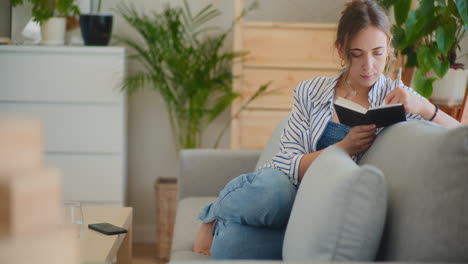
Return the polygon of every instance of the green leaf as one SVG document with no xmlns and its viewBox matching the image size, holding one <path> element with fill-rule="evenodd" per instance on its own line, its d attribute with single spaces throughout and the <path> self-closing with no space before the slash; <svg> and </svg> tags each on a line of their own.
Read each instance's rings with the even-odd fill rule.
<svg viewBox="0 0 468 264">
<path fill-rule="evenodd" d="M 413 67 L 417 67 L 418 66 L 417 59 L 417 55 L 414 51 L 410 50 L 407 54 L 407 61 L 405 67 L 409 68 Z M 410 48 L 412 49 L 412 47 Z"/>
<path fill-rule="evenodd" d="M 394 4 L 394 14 L 396 22 L 397 25 L 400 26 L 404 23 L 408 16 L 410 10 L 411 4 L 411 0 L 396 0 Z"/>
<path fill-rule="evenodd" d="M 236 93 L 230 93 L 232 94 L 227 94 L 219 99 L 217 103 L 210 111 L 208 120 L 211 121 L 215 120 L 234 100 L 240 96 L 240 94 Z"/>
<path fill-rule="evenodd" d="M 417 60 L 419 69 L 423 72 L 427 72 L 432 68 L 434 64 L 436 59 L 437 59 L 438 51 L 436 47 L 429 47 L 425 45 L 420 45 L 417 52 Z"/>
<path fill-rule="evenodd" d="M 450 65 L 449 61 L 447 60 L 439 61 L 441 60 L 437 59 L 434 64 L 434 71 L 437 75 L 439 78 L 443 78 L 449 69 Z"/>
<path fill-rule="evenodd" d="M 455 41 L 455 37 L 457 26 L 455 21 L 452 17 L 450 19 L 438 27 L 436 31 L 436 35 L 437 45 L 439 49 L 443 54 L 445 56 L 452 47 Z"/>
<path fill-rule="evenodd" d="M 417 71 L 416 69 L 413 79 L 412 84 L 415 91 L 426 98 L 430 98 L 432 94 L 433 88 L 432 86 L 433 82 L 437 79 L 433 78 L 426 78 L 419 68 Z"/>
<path fill-rule="evenodd" d="M 420 5 L 416 11 L 416 15 L 418 27 L 418 29 L 420 28 L 419 36 L 425 36 L 432 33 L 436 28 L 437 26 L 437 14 L 436 10 L 440 7 L 435 7 L 434 2 L 433 0 L 421 0 Z"/>
<path fill-rule="evenodd" d="M 405 33 L 404 29 L 399 26 L 395 25 L 393 25 L 392 28 L 393 38 L 392 43 L 395 48 L 395 49 L 399 50 L 404 49 L 406 44 L 405 41 Z"/>
<path fill-rule="evenodd" d="M 463 21 L 465 26 L 465 30 L 468 31 L 468 4 L 467 0 L 457 0 L 457 3 L 456 1 L 458 11 Z"/>
<path fill-rule="evenodd" d="M 405 45 L 404 47 L 412 46 L 416 44 L 424 34 L 423 35 L 423 30 L 425 26 L 426 20 L 425 18 L 420 19 L 416 17 L 416 13 L 415 11 L 411 11 L 409 16 L 405 23 L 405 28 L 406 34 Z"/>
<path fill-rule="evenodd" d="M 427 17 L 427 18 L 432 17 L 433 17 L 434 13 L 434 7 L 435 9 L 434 1 L 432 0 L 421 0 L 420 3 L 419 7 L 417 10 L 418 14 L 418 18 Z"/>
</svg>

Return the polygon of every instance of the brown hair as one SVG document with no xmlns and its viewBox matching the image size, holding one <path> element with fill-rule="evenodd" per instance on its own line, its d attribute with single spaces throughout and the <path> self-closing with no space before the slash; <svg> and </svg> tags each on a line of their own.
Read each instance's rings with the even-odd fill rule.
<svg viewBox="0 0 468 264">
<path fill-rule="evenodd" d="M 336 48 L 341 46 L 346 62 L 351 63 L 349 48 L 351 40 L 362 30 L 370 26 L 375 26 L 384 32 L 387 36 L 389 40 L 388 54 L 391 61 L 393 58 L 393 49 L 391 45 L 392 35 L 390 29 L 391 29 L 391 25 L 387 16 L 381 7 L 375 2 L 371 0 L 353 0 L 355 1 L 348 2 L 345 9 L 342 13 L 338 26 L 337 35 L 335 43 Z"/>
</svg>

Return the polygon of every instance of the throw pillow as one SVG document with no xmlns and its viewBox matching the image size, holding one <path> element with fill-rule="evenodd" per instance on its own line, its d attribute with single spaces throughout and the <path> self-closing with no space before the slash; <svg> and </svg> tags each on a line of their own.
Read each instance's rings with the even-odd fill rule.
<svg viewBox="0 0 468 264">
<path fill-rule="evenodd" d="M 379 244 L 384 224 L 386 209 L 386 188 L 384 176 L 380 170 L 372 166 L 365 166 L 359 167 L 342 148 L 331 146 L 324 151 L 311 165 L 304 176 L 299 188 L 287 228 L 283 248 L 283 260 L 288 261 L 370 261 L 374 260 Z"/>
</svg>

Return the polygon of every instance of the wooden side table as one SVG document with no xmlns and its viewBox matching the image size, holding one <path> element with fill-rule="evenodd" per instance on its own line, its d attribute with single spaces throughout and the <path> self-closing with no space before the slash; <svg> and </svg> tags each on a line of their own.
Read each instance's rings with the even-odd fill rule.
<svg viewBox="0 0 468 264">
<path fill-rule="evenodd" d="M 117 264 L 130 264 L 132 261 L 132 233 L 133 211 L 132 207 L 82 207 L 83 217 L 85 224 L 107 222 L 117 226 L 122 227 L 129 230 L 127 234 L 113 235 L 110 236 L 99 233 L 86 227 L 84 235 L 84 239 L 80 240 L 81 246 L 81 262 L 86 263 L 111 263 L 117 256 Z"/>
<path fill-rule="evenodd" d="M 177 201 L 177 178 L 170 178 L 162 177 L 157 179 L 155 186 L 156 209 L 157 229 L 157 243 L 156 254 L 157 258 L 164 260 L 169 260 L 170 256 L 176 211 Z"/>
</svg>

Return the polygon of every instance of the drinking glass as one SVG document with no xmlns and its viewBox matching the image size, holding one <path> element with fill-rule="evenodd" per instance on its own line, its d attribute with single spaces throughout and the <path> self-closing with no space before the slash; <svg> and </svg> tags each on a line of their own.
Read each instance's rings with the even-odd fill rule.
<svg viewBox="0 0 468 264">
<path fill-rule="evenodd" d="M 84 234 L 84 223 L 82 210 L 80 202 L 74 201 L 64 201 L 63 203 L 62 210 L 63 214 L 62 215 L 62 224 L 67 228 L 74 230 L 76 234 L 77 238 L 83 238 Z"/>
</svg>

